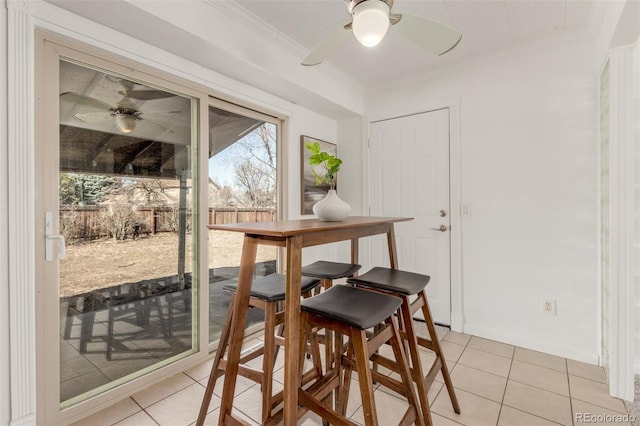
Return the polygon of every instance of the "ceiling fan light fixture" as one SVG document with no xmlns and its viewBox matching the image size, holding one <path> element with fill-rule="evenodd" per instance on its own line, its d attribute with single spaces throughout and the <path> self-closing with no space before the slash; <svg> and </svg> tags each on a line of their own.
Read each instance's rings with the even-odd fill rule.
<svg viewBox="0 0 640 426">
<path fill-rule="evenodd" d="M 353 21 L 352 26 L 355 37 L 361 44 L 367 47 L 373 47 L 380 43 L 385 36 L 390 25 L 389 18 L 390 7 L 385 1 L 379 0 L 365 0 L 358 4 L 353 11 Z"/>
<path fill-rule="evenodd" d="M 116 125 L 121 132 L 127 134 L 132 132 L 135 128 L 137 119 L 134 115 L 121 113 L 117 113 L 115 116 L 115 121 Z"/>
</svg>

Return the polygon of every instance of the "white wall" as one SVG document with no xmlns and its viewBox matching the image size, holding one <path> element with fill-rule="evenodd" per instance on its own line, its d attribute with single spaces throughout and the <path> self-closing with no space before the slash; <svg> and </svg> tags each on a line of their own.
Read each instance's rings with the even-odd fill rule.
<svg viewBox="0 0 640 426">
<path fill-rule="evenodd" d="M 7 211 L 7 185 L 0 185 L 0 272 L 0 319 L 0 425 L 8 424 L 10 416 L 9 409 L 10 397 L 9 330 L 9 305 L 8 260 Z M 0 137 L 0 170 L 6 171 L 1 176 L 6 183 L 7 158 L 7 143 L 8 136 L 7 127 L 7 34 L 8 30 L 6 0 L 0 0 Z"/>
<path fill-rule="evenodd" d="M 339 156 L 343 161 L 343 165 L 340 172 L 339 186 L 338 190 L 340 197 L 349 203 L 352 208 L 351 214 L 356 215 L 365 215 L 369 213 L 363 210 L 363 193 L 361 185 L 358 183 L 362 181 L 362 172 L 364 164 L 363 148 L 361 142 L 363 139 L 363 121 L 361 117 L 346 119 L 338 121 Z"/>
<path fill-rule="evenodd" d="M 390 87 L 371 90 L 366 97 L 367 116 L 370 121 L 423 111 L 428 106 L 457 96 L 460 101 L 461 184 L 462 203 L 470 203 L 472 215 L 462 219 L 462 281 L 464 332 L 596 364 L 599 347 L 598 335 L 597 216 L 597 74 L 594 43 L 573 35 L 498 54 L 443 70 Z M 557 299 L 557 316 L 544 315 L 542 308 L 544 298 Z"/>
</svg>

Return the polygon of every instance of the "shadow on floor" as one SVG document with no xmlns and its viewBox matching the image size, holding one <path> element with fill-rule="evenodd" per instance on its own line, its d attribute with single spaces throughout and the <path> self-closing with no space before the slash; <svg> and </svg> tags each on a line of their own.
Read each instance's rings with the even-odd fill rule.
<svg viewBox="0 0 640 426">
<path fill-rule="evenodd" d="M 60 381 L 61 401 L 64 401 L 177 355 L 191 351 L 194 345 L 191 274 L 186 274 L 182 277 L 174 276 L 125 284 L 60 299 Z M 231 296 L 222 289 L 225 284 L 237 282 L 238 267 L 209 269 L 209 341 L 216 341 L 219 337 Z M 256 276 L 268 275 L 275 272 L 275 260 L 256 265 Z M 263 321 L 262 310 L 250 310 L 246 326 Z"/>
</svg>

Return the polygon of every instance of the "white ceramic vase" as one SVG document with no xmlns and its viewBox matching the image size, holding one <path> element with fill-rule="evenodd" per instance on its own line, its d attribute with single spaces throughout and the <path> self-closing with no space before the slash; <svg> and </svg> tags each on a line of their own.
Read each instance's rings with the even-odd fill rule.
<svg viewBox="0 0 640 426">
<path fill-rule="evenodd" d="M 336 190 L 332 189 L 328 191 L 328 192 L 326 197 L 318 202 L 313 207 L 313 212 L 318 218 L 324 221 L 340 221 L 347 217 L 351 211 L 351 206 L 338 197 Z"/>
</svg>

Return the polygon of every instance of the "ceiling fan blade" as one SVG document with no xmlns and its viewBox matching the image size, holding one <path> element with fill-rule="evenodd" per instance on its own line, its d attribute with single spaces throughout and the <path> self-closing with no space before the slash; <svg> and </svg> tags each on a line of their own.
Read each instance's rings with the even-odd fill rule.
<svg viewBox="0 0 640 426">
<path fill-rule="evenodd" d="M 151 100 L 162 99 L 176 96 L 175 94 L 158 90 L 132 90 L 134 91 L 127 92 L 126 96 L 139 100 Z"/>
<path fill-rule="evenodd" d="M 81 105 L 88 106 L 99 109 L 111 109 L 112 105 L 92 97 L 80 93 L 72 92 L 65 92 L 60 94 L 60 99 L 69 102 L 73 103 L 77 105 Z"/>
<path fill-rule="evenodd" d="M 402 14 L 401 19 L 393 27 L 410 40 L 426 50 L 438 55 L 442 55 L 448 52 L 458 45 L 462 37 L 462 33 L 451 27 L 434 20 L 414 15 L 406 14 Z"/>
<path fill-rule="evenodd" d="M 135 117 L 140 121 L 142 121 L 149 124 L 157 127 L 161 129 L 165 132 L 172 133 L 174 133 L 174 131 L 164 126 L 149 120 L 139 117 Z"/>
<path fill-rule="evenodd" d="M 305 66 L 311 66 L 320 64 L 328 55 L 349 37 L 352 33 L 352 31 L 345 27 L 350 27 L 351 22 L 350 22 L 344 26 L 339 28 L 329 35 L 329 37 L 311 51 L 304 59 L 301 64 Z"/>
<path fill-rule="evenodd" d="M 82 113 L 74 114 L 74 117 L 84 122 L 91 123 L 98 123 L 106 121 L 112 118 L 112 112 L 94 112 L 92 113 Z"/>
</svg>

